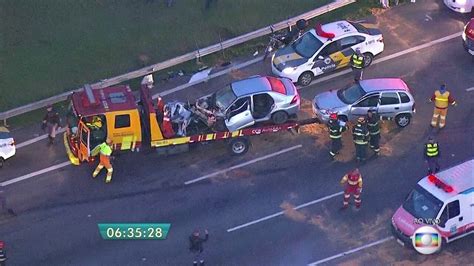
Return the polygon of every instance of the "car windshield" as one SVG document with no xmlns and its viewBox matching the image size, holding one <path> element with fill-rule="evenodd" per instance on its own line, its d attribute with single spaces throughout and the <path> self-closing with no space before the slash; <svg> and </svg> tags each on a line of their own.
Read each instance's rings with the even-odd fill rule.
<svg viewBox="0 0 474 266">
<path fill-rule="evenodd" d="M 235 101 L 237 97 L 234 93 L 232 89 L 231 85 L 227 85 L 227 86 L 220 90 L 215 93 L 213 97 L 214 99 L 214 105 L 222 111 L 224 111 Z"/>
<path fill-rule="evenodd" d="M 352 22 L 349 23 L 354 26 L 357 30 L 358 32 L 362 33 L 369 34 L 369 31 L 362 25 L 358 23 Z"/>
<path fill-rule="evenodd" d="M 340 100 L 347 104 L 352 104 L 366 94 L 366 93 L 358 83 L 354 83 L 356 84 L 351 84 L 350 86 L 343 89 L 337 90 L 337 94 Z"/>
<path fill-rule="evenodd" d="M 323 43 L 315 37 L 312 33 L 308 32 L 307 32 L 300 38 L 295 41 L 292 45 L 292 46 L 296 53 L 306 58 L 310 58 L 311 57 L 322 47 Z"/>
<path fill-rule="evenodd" d="M 443 205 L 443 202 L 438 199 L 431 194 L 420 186 L 418 184 L 413 191 L 409 195 L 406 200 L 403 204 L 403 208 L 411 214 L 416 218 L 431 219 L 435 219 Z"/>
</svg>

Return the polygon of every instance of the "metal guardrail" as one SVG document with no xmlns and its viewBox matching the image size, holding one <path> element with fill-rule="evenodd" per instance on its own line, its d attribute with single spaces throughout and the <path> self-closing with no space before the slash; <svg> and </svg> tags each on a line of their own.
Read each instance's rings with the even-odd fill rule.
<svg viewBox="0 0 474 266">
<path fill-rule="evenodd" d="M 273 28 L 274 32 L 295 24 L 298 19 L 311 19 L 318 16 L 355 2 L 357 0 L 335 0 L 334 2 L 281 22 L 260 29 L 222 42 L 202 49 L 198 50 L 149 66 L 121 75 L 100 81 L 91 85 L 95 89 L 103 88 L 121 83 L 125 81 L 150 74 L 179 64 L 208 55 L 222 50 L 248 41 L 271 33 Z M 32 103 L 0 113 L 0 118 L 6 126 L 6 119 L 19 115 L 39 109 L 51 104 L 54 104 L 66 100 L 71 93 L 82 90 L 82 87 L 74 90 Z"/>
</svg>

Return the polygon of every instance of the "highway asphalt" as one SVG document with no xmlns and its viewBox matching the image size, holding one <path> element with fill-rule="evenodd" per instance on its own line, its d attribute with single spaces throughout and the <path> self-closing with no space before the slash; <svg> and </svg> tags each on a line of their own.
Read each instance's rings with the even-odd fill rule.
<svg viewBox="0 0 474 266">
<path fill-rule="evenodd" d="M 473 118 L 474 91 L 465 90 L 474 87 L 474 63 L 463 49 L 460 36 L 371 66 L 365 72 L 365 78 L 400 77 L 406 81 L 415 96 L 417 112 L 408 128 L 400 129 L 389 122 L 383 123 L 381 156 L 370 160 L 360 167 L 364 180 L 361 211 L 341 210 L 342 201 L 340 178 L 357 164 L 352 159 L 354 149 L 349 135 L 345 133 L 343 154 L 333 163 L 328 156 L 329 139 L 323 125 L 306 126 L 298 136 L 287 132 L 252 138 L 252 149 L 243 157 L 229 156 L 223 143 L 212 143 L 193 147 L 189 153 L 164 157 L 149 151 L 119 155 L 114 162 L 114 176 L 111 185 L 104 184 L 103 177 L 93 180 L 90 176 L 95 165 L 67 166 L 5 186 L 9 204 L 19 214 L 15 217 L 0 216 L 0 239 L 6 242 L 10 265 L 191 265 L 192 257 L 189 251 L 187 238 L 195 228 L 209 229 L 210 239 L 204 246 L 207 265 L 304 265 L 322 260 L 390 237 L 390 218 L 416 183 L 427 172 L 422 156 L 423 144 L 431 133 L 439 140 L 442 154 L 441 165 L 445 168 L 473 157 Z M 450 12 L 438 1 L 427 0 L 401 6 L 368 18 L 379 26 L 384 34 L 386 49 L 380 58 L 460 32 L 467 17 Z M 403 248 L 393 239 L 326 262 L 327 265 L 385 265 L 393 263 L 413 263 L 466 265 L 474 261 L 474 239 L 473 235 L 450 244 L 441 254 L 429 256 L 420 255 L 411 249 Z M 44 140 L 19 149 L 16 157 L 9 161 L 0 173 L 0 183 L 68 161 L 61 143 L 48 148 Z M 100 238 L 97 224 L 113 222 L 166 222 L 172 224 L 167 240 L 147 240 L 107 241 Z M 460 105 L 449 109 L 446 128 L 440 132 L 429 127 L 433 106 L 426 101 L 441 82 L 445 82 Z M 210 93 L 234 78 L 269 73 L 269 62 L 256 64 L 231 74 L 182 91 L 166 97 L 179 99 L 194 98 Z M 310 101 L 319 92 L 342 87 L 351 81 L 351 75 L 347 74 L 300 89 L 303 100 L 303 116 L 311 116 Z M 188 185 L 184 182 L 219 172 L 224 172 Z M 18 135 L 26 137 L 37 129 L 27 128 L 18 131 Z M 227 171 L 229 167 L 254 161 L 265 156 L 269 158 Z M 294 206 L 311 203 L 295 210 Z"/>
</svg>

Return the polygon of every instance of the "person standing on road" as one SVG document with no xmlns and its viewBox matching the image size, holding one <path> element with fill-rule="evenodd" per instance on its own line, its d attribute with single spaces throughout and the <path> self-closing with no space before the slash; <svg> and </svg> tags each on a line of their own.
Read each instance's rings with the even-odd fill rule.
<svg viewBox="0 0 474 266">
<path fill-rule="evenodd" d="M 0 215 L 4 214 L 8 214 L 14 216 L 15 214 L 15 213 L 12 208 L 8 208 L 5 192 L 0 187 Z"/>
<path fill-rule="evenodd" d="M 48 138 L 49 140 L 48 145 L 54 144 L 55 136 L 56 136 L 56 132 L 59 126 L 60 121 L 59 114 L 53 109 L 52 105 L 48 105 L 46 111 L 47 109 L 47 112 L 44 117 L 43 120 L 42 128 L 43 130 L 47 128 L 48 130 Z"/>
<path fill-rule="evenodd" d="M 93 157 L 99 153 L 99 163 L 92 175 L 94 179 L 100 172 L 104 167 L 107 169 L 107 174 L 106 178 L 105 183 L 110 183 L 112 178 L 113 168 L 110 161 L 112 152 L 112 140 L 108 137 L 105 142 L 99 145 L 93 149 L 92 153 Z"/>
<path fill-rule="evenodd" d="M 360 208 L 361 204 L 361 202 L 360 195 L 362 191 L 362 183 L 363 185 L 362 177 L 360 173 L 358 168 L 357 168 L 352 171 L 343 176 L 343 177 L 340 182 L 343 186 L 346 182 L 347 184 L 344 191 L 343 209 L 347 208 L 348 207 L 351 194 L 353 194 L 356 208 Z"/>
<path fill-rule="evenodd" d="M 341 142 L 342 132 L 346 131 L 346 127 L 345 125 L 341 125 L 341 121 L 338 118 L 337 114 L 335 113 L 331 113 L 329 123 L 328 121 L 329 134 L 331 141 L 331 147 L 330 152 L 329 152 L 333 159 L 339 152 L 342 147 L 342 140 Z"/>
<path fill-rule="evenodd" d="M 354 81 L 356 82 L 358 82 L 363 79 L 362 78 L 363 74 L 363 70 L 365 66 L 365 59 L 363 55 L 360 50 L 360 48 L 356 48 L 356 50 L 354 54 L 352 56 L 350 60 L 351 67 L 354 75 Z"/>
<path fill-rule="evenodd" d="M 379 154 L 380 150 L 379 144 L 380 140 L 380 117 L 375 111 L 371 110 L 369 110 L 367 114 L 367 126 L 370 136 L 370 147 L 375 153 L 377 155 Z"/>
<path fill-rule="evenodd" d="M 424 153 L 425 160 L 428 164 L 428 175 L 437 173 L 440 169 L 439 162 L 438 160 L 440 156 L 439 147 L 438 143 L 434 140 L 434 138 L 430 136 L 427 143 L 425 144 Z"/>
<path fill-rule="evenodd" d="M 359 117 L 356 125 L 353 129 L 352 132 L 353 136 L 353 140 L 355 144 L 356 152 L 356 158 L 358 162 L 364 161 L 366 158 L 367 147 L 368 145 L 369 133 L 367 129 L 366 122 L 364 117 Z"/>
<path fill-rule="evenodd" d="M 446 84 L 441 85 L 439 90 L 436 90 L 430 99 L 430 102 L 435 102 L 435 105 L 432 119 L 431 124 L 432 127 L 437 127 L 439 117 L 439 128 L 441 129 L 445 127 L 447 113 L 449 104 L 456 106 L 456 102 L 449 92 L 446 88 Z"/>
<path fill-rule="evenodd" d="M 6 256 L 5 250 L 5 246 L 3 241 L 0 241 L 0 266 L 5 266 L 6 264 L 7 257 Z"/>
<path fill-rule="evenodd" d="M 204 266 L 204 260 L 202 256 L 203 250 L 203 243 L 207 241 L 209 237 L 208 231 L 206 229 L 205 232 L 205 237 L 203 238 L 200 237 L 200 232 L 197 228 L 189 238 L 190 244 L 189 250 L 194 254 L 193 264 L 194 266 L 201 265 L 199 266 Z"/>
</svg>

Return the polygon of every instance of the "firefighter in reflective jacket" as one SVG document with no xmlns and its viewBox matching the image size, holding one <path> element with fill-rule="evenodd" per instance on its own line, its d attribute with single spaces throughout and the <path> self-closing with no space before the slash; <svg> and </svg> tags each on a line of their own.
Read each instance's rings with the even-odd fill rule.
<svg viewBox="0 0 474 266">
<path fill-rule="evenodd" d="M 362 80 L 363 70 L 365 66 L 365 59 L 363 55 L 360 50 L 360 48 L 356 48 L 356 50 L 354 54 L 352 56 L 350 60 L 351 67 L 354 75 L 354 80 L 357 82 L 361 80 Z"/>
<path fill-rule="evenodd" d="M 6 265 L 6 263 L 7 257 L 4 248 L 5 250 L 4 242 L 2 241 L 0 241 L 0 266 L 2 266 Z"/>
<path fill-rule="evenodd" d="M 352 171 L 344 176 L 340 181 L 341 185 L 343 185 L 347 182 L 344 192 L 343 208 L 347 208 L 349 204 L 350 195 L 353 194 L 356 208 L 360 208 L 361 204 L 360 193 L 361 195 L 362 187 L 362 177 L 360 173 L 358 168 L 357 168 Z"/>
<path fill-rule="evenodd" d="M 365 121 L 366 122 L 364 117 L 359 117 L 357 121 L 357 125 L 353 128 L 352 132 L 353 136 L 353 140 L 355 144 L 356 152 L 356 157 L 357 161 L 364 161 L 366 158 L 366 153 L 368 144 L 369 134 L 366 125 Z"/>
<path fill-rule="evenodd" d="M 338 117 L 336 113 L 331 113 L 330 115 L 330 119 L 328 125 L 329 131 L 329 135 L 332 142 L 331 144 L 330 155 L 334 158 L 335 155 L 337 155 L 342 147 L 342 140 L 341 142 L 342 132 L 346 131 L 346 127 L 345 125 L 341 125 L 341 121 L 338 120 Z"/>
<path fill-rule="evenodd" d="M 438 121 L 438 117 L 439 119 L 439 128 L 444 128 L 444 127 L 446 123 L 446 118 L 449 104 L 454 105 L 456 105 L 456 101 L 454 99 L 450 94 L 450 92 L 446 90 L 446 85 L 444 84 L 442 85 L 441 85 L 440 89 L 435 91 L 430 100 L 430 102 L 434 101 L 435 105 L 432 119 L 431 124 L 432 127 L 437 127 Z"/>
<path fill-rule="evenodd" d="M 378 155 L 380 151 L 379 143 L 380 139 L 380 117 L 375 111 L 371 110 L 369 110 L 367 114 L 367 128 L 369 132 L 370 136 L 370 148 L 374 151 L 376 155 Z"/>
<path fill-rule="evenodd" d="M 425 159 L 428 164 L 428 175 L 437 173 L 440 169 L 439 163 L 438 159 L 440 155 L 439 151 L 439 147 L 438 143 L 434 140 L 434 138 L 430 136 L 427 143 L 425 145 L 424 153 Z"/>
<path fill-rule="evenodd" d="M 112 177 L 113 169 L 110 161 L 112 152 L 112 140 L 108 138 L 107 137 L 106 142 L 99 144 L 99 145 L 93 149 L 92 154 L 94 156 L 98 154 L 99 154 L 99 163 L 92 175 L 94 179 L 100 172 L 104 167 L 107 169 L 107 174 L 105 182 L 110 184 Z"/>
</svg>

